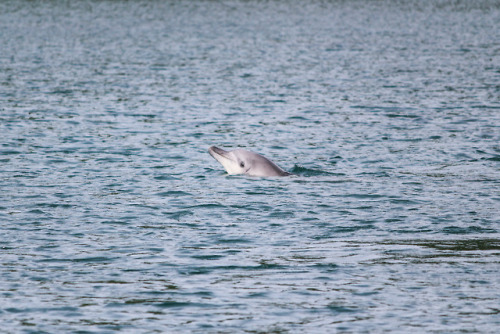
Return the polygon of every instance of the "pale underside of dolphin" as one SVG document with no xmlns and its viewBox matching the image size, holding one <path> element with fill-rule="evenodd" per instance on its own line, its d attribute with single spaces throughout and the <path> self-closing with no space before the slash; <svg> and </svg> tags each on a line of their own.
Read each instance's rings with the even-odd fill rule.
<svg viewBox="0 0 500 334">
<path fill-rule="evenodd" d="M 211 156 L 217 160 L 224 167 L 228 174 L 234 175 L 237 174 L 243 174 L 251 176 L 286 176 L 292 174 L 285 171 L 268 159 L 256 153 L 242 149 L 236 149 L 231 151 L 227 151 L 217 147 L 213 146 L 208 149 Z"/>
</svg>

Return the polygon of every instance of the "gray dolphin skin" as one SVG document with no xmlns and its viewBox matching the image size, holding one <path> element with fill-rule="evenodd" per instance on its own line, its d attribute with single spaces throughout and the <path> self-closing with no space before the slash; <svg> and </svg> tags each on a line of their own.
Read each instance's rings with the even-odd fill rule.
<svg viewBox="0 0 500 334">
<path fill-rule="evenodd" d="M 256 153 L 242 149 L 236 149 L 229 152 L 217 147 L 213 146 L 208 149 L 211 156 L 219 162 L 226 170 L 228 174 L 232 175 L 239 174 L 243 174 L 251 176 L 287 176 L 292 174 L 285 171 L 268 159 Z"/>
</svg>

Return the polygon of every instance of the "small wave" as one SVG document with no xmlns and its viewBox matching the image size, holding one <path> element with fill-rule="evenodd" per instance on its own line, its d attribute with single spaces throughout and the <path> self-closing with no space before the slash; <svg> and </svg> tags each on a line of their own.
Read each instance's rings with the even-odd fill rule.
<svg viewBox="0 0 500 334">
<path fill-rule="evenodd" d="M 180 220 L 182 218 L 186 216 L 190 216 L 194 214 L 193 211 L 189 210 L 179 210 L 181 211 L 169 212 L 162 213 L 172 219 L 176 220 Z"/>
<path fill-rule="evenodd" d="M 162 197 L 171 197 L 188 196 L 192 194 L 182 191 L 166 191 L 164 192 L 160 192 L 156 193 L 157 196 Z"/>
<path fill-rule="evenodd" d="M 324 176 L 328 175 L 332 176 L 334 175 L 338 175 L 338 174 L 321 170 L 317 169 L 308 168 L 298 165 L 294 165 L 294 166 L 290 172 L 293 174 L 301 176 L 308 176 L 306 177 L 313 176 Z"/>
</svg>

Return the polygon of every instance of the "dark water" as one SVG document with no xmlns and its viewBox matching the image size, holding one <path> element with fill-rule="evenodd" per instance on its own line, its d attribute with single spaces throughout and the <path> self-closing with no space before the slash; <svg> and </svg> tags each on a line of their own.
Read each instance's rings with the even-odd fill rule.
<svg viewBox="0 0 500 334">
<path fill-rule="evenodd" d="M 500 7 L 497 1 L 112 1 L 2 1 L 0 7 L 0 324 L 3 333 L 231 333 L 238 332 L 261 333 L 497 333 L 500 323 Z M 222 167 L 206 153 L 211 144 L 229 149 L 242 147 L 262 153 L 298 176 L 268 179 L 226 175 Z"/>
</svg>

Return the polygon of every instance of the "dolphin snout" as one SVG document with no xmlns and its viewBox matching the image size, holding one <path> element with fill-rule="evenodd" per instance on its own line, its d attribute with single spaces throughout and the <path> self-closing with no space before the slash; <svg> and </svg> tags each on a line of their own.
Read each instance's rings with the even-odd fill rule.
<svg viewBox="0 0 500 334">
<path fill-rule="evenodd" d="M 228 152 L 215 146 L 211 146 L 208 150 L 211 155 L 215 158 L 214 154 L 221 156 L 225 156 Z"/>
</svg>

